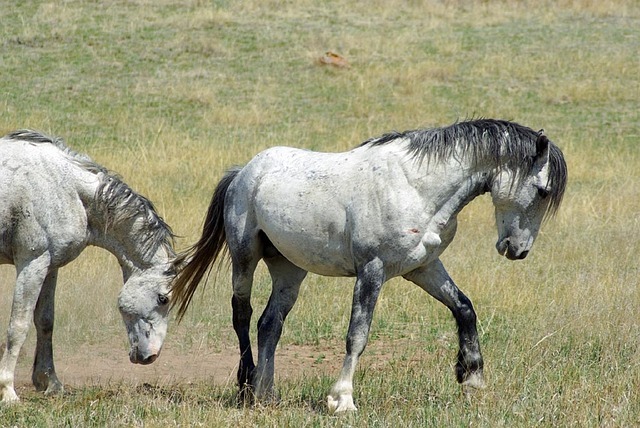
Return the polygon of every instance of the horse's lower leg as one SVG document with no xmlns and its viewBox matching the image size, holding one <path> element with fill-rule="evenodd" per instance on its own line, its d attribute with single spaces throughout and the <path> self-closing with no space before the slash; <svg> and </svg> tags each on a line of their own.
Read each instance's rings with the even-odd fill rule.
<svg viewBox="0 0 640 428">
<path fill-rule="evenodd" d="M 465 387 L 484 388 L 483 367 L 483 361 L 480 349 L 476 325 L 476 315 L 471 302 L 461 291 L 458 296 L 459 304 L 453 309 L 451 309 L 458 326 L 459 348 L 455 369 L 457 381 Z"/>
<path fill-rule="evenodd" d="M 253 380 L 256 398 L 264 402 L 276 399 L 274 388 L 275 350 L 281 335 L 285 319 L 297 300 L 300 284 L 306 276 L 307 272 L 295 266 L 282 256 L 279 255 L 275 257 L 264 258 L 272 278 L 272 293 L 265 309 L 258 322 L 258 361 Z"/>
<path fill-rule="evenodd" d="M 34 314 L 34 323 L 36 327 L 37 335 L 37 339 L 33 369 L 32 376 L 32 381 L 37 390 L 43 391 L 47 394 L 53 394 L 63 392 L 63 387 L 56 374 L 54 364 L 52 344 L 52 336 L 54 325 L 54 307 L 55 293 L 57 277 L 57 269 L 51 271 L 47 276 L 43 284 L 36 306 Z"/>
<path fill-rule="evenodd" d="M 476 325 L 476 314 L 470 301 L 459 289 L 447 273 L 439 259 L 431 265 L 412 271 L 404 277 L 415 283 L 450 309 L 457 323 L 459 340 L 459 350 L 455 369 L 458 382 L 465 386 L 480 388 L 484 387 L 483 370 L 483 361 L 480 349 Z"/>
<path fill-rule="evenodd" d="M 240 230 L 235 229 L 226 236 L 232 263 L 232 285 L 233 289 L 232 306 L 233 327 L 238 339 L 239 344 L 240 358 L 237 375 L 239 390 L 239 399 L 252 401 L 253 395 L 252 390 L 253 386 L 252 378 L 255 367 L 253 359 L 250 336 L 250 324 L 252 315 L 251 298 L 254 273 L 258 263 L 261 258 L 260 241 L 256 235 L 243 235 Z"/>
<path fill-rule="evenodd" d="M 39 259 L 33 260 L 31 264 L 18 269 L 13 302 L 12 306 L 5 350 L 0 361 L 0 393 L 2 397 L 2 402 L 12 402 L 19 400 L 14 388 L 14 372 L 20 350 L 26 338 L 30 324 L 42 285 L 46 275 L 48 263 L 48 255 L 44 255 Z"/>
<path fill-rule="evenodd" d="M 346 355 L 340 375 L 337 381 L 331 389 L 327 399 L 328 408 L 330 413 L 358 410 L 353 401 L 353 378 L 359 358 L 366 347 L 374 310 L 382 285 L 385 279 L 380 261 L 376 261 L 368 264 L 362 273 L 359 273 L 354 290 L 352 309 L 346 345 Z"/>
<path fill-rule="evenodd" d="M 356 309 L 353 308 L 346 343 L 346 355 L 340 375 L 336 383 L 333 385 L 327 398 L 328 409 L 331 414 L 340 412 L 357 410 L 353 400 L 353 378 L 359 358 L 366 346 L 372 317 L 368 313 L 364 313 L 360 308 Z"/>
<path fill-rule="evenodd" d="M 0 391 L 2 402 L 7 403 L 19 400 L 14 388 L 14 374 L 19 352 L 26 338 L 28 330 L 30 313 L 22 313 L 12 310 L 11 318 L 8 331 L 6 346 L 0 362 Z"/>
<path fill-rule="evenodd" d="M 251 386 L 251 379 L 255 366 L 253 360 L 249 331 L 252 313 L 252 309 L 249 298 L 244 298 L 233 295 L 232 300 L 233 322 L 233 326 L 239 341 L 240 359 L 237 375 L 237 379 L 240 393 L 240 398 L 245 400 L 247 391 Z"/>
</svg>

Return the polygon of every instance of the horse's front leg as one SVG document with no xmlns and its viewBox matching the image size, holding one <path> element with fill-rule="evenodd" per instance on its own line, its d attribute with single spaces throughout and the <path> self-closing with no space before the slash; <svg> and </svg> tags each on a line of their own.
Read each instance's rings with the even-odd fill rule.
<svg viewBox="0 0 640 428">
<path fill-rule="evenodd" d="M 366 346 L 373 314 L 381 288 L 386 279 L 381 261 L 377 259 L 366 265 L 358 275 L 354 289 L 351 317 L 348 332 L 346 344 L 346 355 L 340 375 L 337 381 L 331 389 L 327 399 L 328 409 L 331 414 L 340 412 L 357 410 L 353 401 L 353 378 L 358 360 Z"/>
<path fill-rule="evenodd" d="M 476 314 L 470 300 L 462 293 L 450 277 L 441 262 L 438 260 L 428 266 L 416 269 L 403 277 L 415 283 L 450 309 L 457 323 L 459 340 L 459 350 L 455 369 L 457 381 L 465 387 L 484 388 L 483 363 L 478 337 L 476 323 Z"/>
<path fill-rule="evenodd" d="M 57 269 L 52 269 L 45 279 L 35 308 L 34 317 L 34 322 L 37 332 L 37 339 L 33 369 L 32 380 L 37 390 L 41 391 L 45 391 L 45 394 L 53 394 L 63 392 L 63 385 L 58 379 L 55 371 L 52 344 L 52 336 L 54 325 L 55 293 L 57 281 Z"/>
<path fill-rule="evenodd" d="M 19 400 L 14 388 L 14 372 L 20 350 L 26 338 L 36 304 L 42 285 L 47 273 L 49 259 L 48 255 L 43 255 L 38 259 L 31 261 L 28 265 L 16 267 L 18 271 L 15 288 L 5 350 L 0 361 L 0 391 L 2 395 L 2 402 L 12 402 Z"/>
</svg>

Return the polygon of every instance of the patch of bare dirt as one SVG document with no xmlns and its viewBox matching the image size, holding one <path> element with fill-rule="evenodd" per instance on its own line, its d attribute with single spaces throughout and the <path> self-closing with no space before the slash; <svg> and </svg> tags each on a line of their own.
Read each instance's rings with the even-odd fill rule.
<svg viewBox="0 0 640 428">
<path fill-rule="evenodd" d="M 237 347 L 227 346 L 213 353 L 203 348 L 188 352 L 167 341 L 160 357 L 152 364 L 145 366 L 131 364 L 120 338 L 113 337 L 112 343 L 105 342 L 83 346 L 77 349 L 58 349 L 54 342 L 56 368 L 59 378 L 66 387 L 73 388 L 124 383 L 133 385 L 148 384 L 161 386 L 205 382 L 235 387 L 237 366 L 239 358 Z M 337 378 L 343 361 L 345 344 L 341 341 L 332 341 L 320 346 L 306 345 L 292 345 L 280 346 L 276 351 L 276 379 L 294 379 L 304 377 L 326 375 Z M 379 339 L 371 341 L 358 366 L 383 372 L 389 364 L 402 361 L 406 364 L 432 364 L 437 354 L 449 353 L 444 345 L 434 353 L 422 351 L 420 345 L 408 339 L 390 340 Z M 31 383 L 31 368 L 33 357 L 30 350 L 21 355 L 16 372 L 16 386 L 20 394 L 34 389 Z"/>
<path fill-rule="evenodd" d="M 90 385 L 106 385 L 112 383 L 171 385 L 183 383 L 204 381 L 220 384 L 235 385 L 239 353 L 236 347 L 226 347 L 217 352 L 209 352 L 202 350 L 186 352 L 166 342 L 160 357 L 154 363 L 144 366 L 130 363 L 126 352 L 121 343 L 116 337 L 112 343 L 102 343 L 83 346 L 76 350 L 64 349 L 55 349 L 56 373 L 65 386 L 79 388 Z M 344 344 L 332 344 L 326 347 L 304 346 L 280 346 L 276 352 L 276 375 L 279 379 L 322 374 L 337 375 L 342 364 Z M 34 357 L 30 353 L 21 355 L 16 372 L 16 386 L 22 388 L 31 387 L 31 365 Z"/>
</svg>

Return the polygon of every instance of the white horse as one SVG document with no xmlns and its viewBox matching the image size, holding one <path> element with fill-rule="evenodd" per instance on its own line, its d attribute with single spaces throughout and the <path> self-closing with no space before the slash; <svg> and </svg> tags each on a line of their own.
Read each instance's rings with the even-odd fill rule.
<svg viewBox="0 0 640 428">
<path fill-rule="evenodd" d="M 130 342 L 129 358 L 132 363 L 150 364 L 158 357 L 166 334 L 169 305 L 169 287 L 174 275 L 172 264 L 175 254 L 172 248 L 173 234 L 148 200 L 134 192 L 121 180 L 88 158 L 69 149 L 61 140 L 23 129 L 0 138 L 0 264 L 15 264 L 17 275 L 6 346 L 0 364 L 0 388 L 3 403 L 19 400 L 14 388 L 14 373 L 18 355 L 32 319 L 38 332 L 32 380 L 37 389 L 50 393 L 61 392 L 63 387 L 56 374 L 53 361 L 52 338 L 54 319 L 54 299 L 58 269 L 76 258 L 87 245 L 100 246 L 115 255 L 122 268 L 124 283 L 118 302 Z"/>
<path fill-rule="evenodd" d="M 242 392 L 249 390 L 258 400 L 273 399 L 274 353 L 286 317 L 297 299 L 299 288 L 308 271 L 323 275 L 356 277 L 343 369 L 328 396 L 329 412 L 355 410 L 352 381 L 358 359 L 366 346 L 373 312 L 382 284 L 399 275 L 418 285 L 449 308 L 458 324 L 459 348 L 455 370 L 458 382 L 466 386 L 483 387 L 483 364 L 476 327 L 476 315 L 469 299 L 461 292 L 449 276 L 439 258 L 456 233 L 456 217 L 460 210 L 477 196 L 489 191 L 493 200 L 498 231 L 497 251 L 509 259 L 523 259 L 528 255 L 546 212 L 552 214 L 559 208 L 566 185 L 566 164 L 560 150 L 543 134 L 514 123 L 497 120 L 473 120 L 442 128 L 393 133 L 368 141 L 347 153 L 318 153 L 280 146 L 261 152 L 243 168 L 233 169 L 217 184 L 199 241 L 175 260 L 179 272 L 172 287 L 173 303 L 179 306 L 179 318 L 184 314 L 198 285 L 226 245 L 232 262 L 233 324 L 239 340 L 241 358 L 237 377 Z M 249 331 L 252 310 L 250 301 L 254 271 L 260 259 L 265 261 L 272 278 L 272 295 L 258 323 L 258 361 L 254 366 Z"/>
</svg>

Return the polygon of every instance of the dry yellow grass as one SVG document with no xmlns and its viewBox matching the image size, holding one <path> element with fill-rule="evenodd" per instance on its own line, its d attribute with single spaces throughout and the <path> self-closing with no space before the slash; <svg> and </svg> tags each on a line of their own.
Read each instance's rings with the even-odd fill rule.
<svg viewBox="0 0 640 428">
<path fill-rule="evenodd" d="M 469 403 L 459 398 L 451 368 L 455 353 L 455 330 L 447 310 L 415 287 L 398 280 L 385 286 L 355 396 L 362 413 L 346 421 L 325 418 L 319 405 L 333 376 L 282 383 L 284 403 L 279 409 L 231 410 L 232 392 L 201 384 L 178 404 L 121 387 L 139 413 L 132 417 L 124 400 L 95 398 L 91 389 L 81 393 L 94 400 L 105 418 L 83 416 L 84 396 L 68 397 L 72 404 L 27 402 L 24 408 L 0 415 L 22 424 L 31 416 L 29 405 L 53 412 L 57 421 L 125 421 L 132 425 L 161 426 L 168 416 L 180 424 L 235 425 L 502 426 L 629 426 L 640 424 L 640 348 L 638 256 L 640 252 L 640 140 L 638 59 L 640 8 L 636 1 L 439 1 L 311 2 L 163 2 L 37 3 L 1 7 L 0 53 L 6 73 L 0 83 L 0 132 L 31 126 L 64 137 L 70 145 L 120 173 L 132 187 L 150 198 L 178 235 L 177 248 L 184 248 L 197 239 L 212 189 L 227 167 L 244 163 L 263 148 L 284 144 L 326 151 L 346 150 L 365 139 L 391 130 L 443 125 L 472 116 L 508 118 L 535 128 L 543 128 L 566 154 L 570 177 L 566 198 L 558 216 L 546 224 L 528 260 L 515 264 L 497 256 L 491 203 L 486 197 L 475 201 L 461 213 L 458 237 L 442 257 L 446 267 L 476 305 L 490 389 Z M 120 340 L 124 351 L 126 342 L 114 301 L 122 280 L 115 258 L 93 248 L 61 273 L 55 346 L 63 349 L 92 340 Z M 285 327 L 283 345 L 340 344 L 347 328 L 352 281 L 310 276 Z M 168 341 L 186 352 L 193 346 L 235 346 L 230 320 L 228 272 L 223 270 L 218 282 L 210 282 L 180 326 L 170 325 Z M 6 327 L 13 283 L 13 267 L 1 266 L 0 271 L 0 326 Z M 349 69 L 322 68 L 315 60 L 330 49 L 349 59 Z M 261 269 L 256 284 L 256 313 L 268 299 L 268 277 Z M 375 364 L 385 342 L 396 343 L 395 357 L 382 369 Z M 31 335 L 21 364 L 28 369 L 33 343 Z"/>
</svg>

